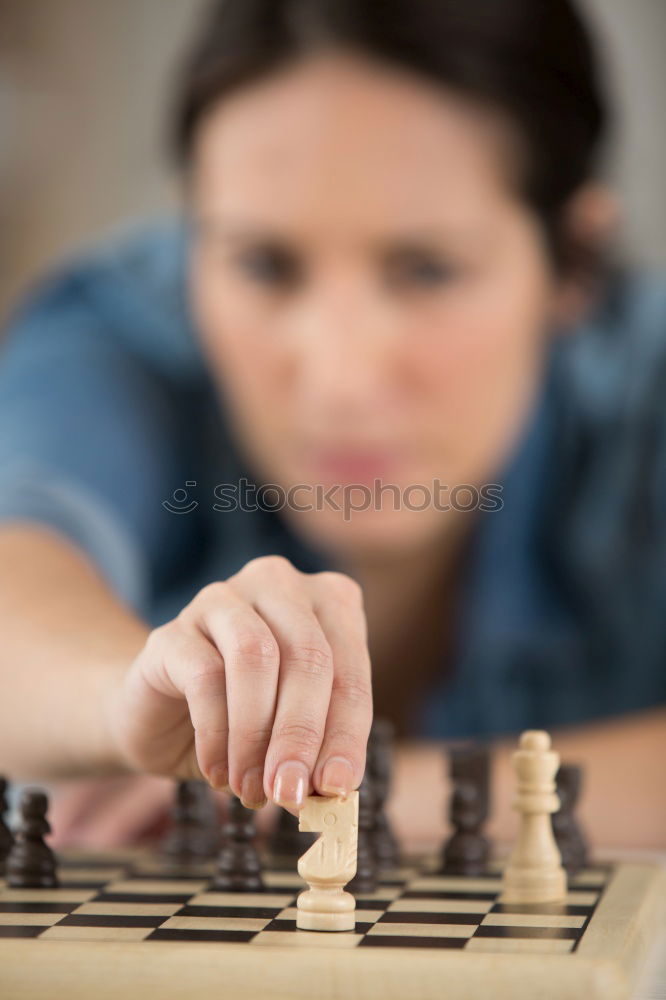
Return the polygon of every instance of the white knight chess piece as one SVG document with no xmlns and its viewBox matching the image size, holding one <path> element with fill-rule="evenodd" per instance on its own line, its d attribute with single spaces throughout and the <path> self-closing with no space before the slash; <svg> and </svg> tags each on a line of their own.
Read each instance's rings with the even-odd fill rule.
<svg viewBox="0 0 666 1000">
<path fill-rule="evenodd" d="M 309 884 L 309 889 L 300 894 L 297 901 L 297 928 L 305 930 L 330 931 L 354 930 L 355 924 L 355 900 L 353 895 L 344 891 L 344 887 L 356 873 L 358 829 L 358 792 L 354 791 L 345 797 L 309 796 L 299 814 L 299 831 L 304 832 L 318 832 L 322 834 L 298 861 L 298 874 Z"/>
</svg>

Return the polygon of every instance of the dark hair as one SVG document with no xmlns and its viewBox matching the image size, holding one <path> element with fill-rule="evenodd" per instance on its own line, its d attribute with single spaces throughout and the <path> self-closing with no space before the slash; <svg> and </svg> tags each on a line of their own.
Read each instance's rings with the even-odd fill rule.
<svg viewBox="0 0 666 1000">
<path fill-rule="evenodd" d="M 268 75 L 292 61 L 322 46 L 351 48 L 418 73 L 433 83 L 456 91 L 501 111 L 517 127 L 527 154 L 521 193 L 542 219 L 557 265 L 571 268 L 574 253 L 578 255 L 577 265 L 592 268 L 592 259 L 584 261 L 584 248 L 568 245 L 561 230 L 562 209 L 572 194 L 595 173 L 609 117 L 591 36 L 572 0 L 215 0 L 183 69 L 178 96 L 173 141 L 179 161 L 187 163 L 198 123 L 211 106 L 242 85 Z"/>
</svg>

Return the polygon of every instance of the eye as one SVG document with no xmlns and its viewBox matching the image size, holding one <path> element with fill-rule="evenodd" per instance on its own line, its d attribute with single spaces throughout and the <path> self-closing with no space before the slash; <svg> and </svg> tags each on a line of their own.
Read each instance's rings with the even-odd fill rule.
<svg viewBox="0 0 666 1000">
<path fill-rule="evenodd" d="M 293 253 L 283 248 L 276 246 L 267 245 L 249 248 L 239 253 L 236 259 L 237 266 L 253 281 L 266 285 L 287 287 L 296 284 L 302 277 L 300 264 Z"/>
<path fill-rule="evenodd" d="M 460 268 L 448 261 L 443 260 L 436 255 L 426 252 L 408 250 L 398 252 L 390 257 L 387 267 L 387 276 L 390 284 L 398 287 L 405 286 L 436 287 L 450 282 L 459 276 Z"/>
</svg>

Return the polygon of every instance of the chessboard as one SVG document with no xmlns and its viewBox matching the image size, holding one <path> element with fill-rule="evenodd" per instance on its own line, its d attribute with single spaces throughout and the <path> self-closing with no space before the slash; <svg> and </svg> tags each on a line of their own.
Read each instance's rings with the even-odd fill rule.
<svg viewBox="0 0 666 1000">
<path fill-rule="evenodd" d="M 666 896 L 665 871 L 647 864 L 622 864 L 588 868 L 571 879 L 566 900 L 560 904 L 500 904 L 500 869 L 494 865 L 480 878 L 438 875 L 435 861 L 421 860 L 382 874 L 377 890 L 358 900 L 354 932 L 320 933 L 296 929 L 296 895 L 305 887 L 294 870 L 264 870 L 265 891 L 258 893 L 228 893 L 212 889 L 212 867 L 175 868 L 144 852 L 104 856 L 74 855 L 59 857 L 60 885 L 54 889 L 12 889 L 0 882 L 0 995 L 14 1000 L 91 998 L 155 996 L 163 999 L 212 997 L 283 1000 L 339 998 L 391 1000 L 492 997 L 531 1000 L 620 1000 L 629 996 L 646 949 L 659 926 L 660 906 Z"/>
</svg>

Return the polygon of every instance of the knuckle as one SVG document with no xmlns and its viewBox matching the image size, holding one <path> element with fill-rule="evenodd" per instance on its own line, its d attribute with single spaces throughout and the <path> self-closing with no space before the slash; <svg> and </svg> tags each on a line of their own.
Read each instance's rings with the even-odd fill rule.
<svg viewBox="0 0 666 1000">
<path fill-rule="evenodd" d="M 228 598 L 230 589 L 229 584 L 225 581 L 213 581 L 202 588 L 195 597 L 192 602 L 205 606 L 219 602 Z"/>
<path fill-rule="evenodd" d="M 308 754 L 317 753 L 321 745 L 323 735 L 319 727 L 314 724 L 304 720 L 295 721 L 290 719 L 276 724 L 273 735 L 280 741 L 288 744 L 292 749 Z"/>
<path fill-rule="evenodd" d="M 335 571 L 323 571 L 317 575 L 322 585 L 326 588 L 327 592 L 338 600 L 353 606 L 362 606 L 363 602 L 363 592 L 359 583 L 351 577 L 343 573 Z"/>
<path fill-rule="evenodd" d="M 200 696 L 213 693 L 217 693 L 224 684 L 224 672 L 221 660 L 212 657 L 208 658 L 198 658 L 186 665 L 186 674 L 187 678 L 186 687 L 187 694 L 195 694 Z"/>
<path fill-rule="evenodd" d="M 370 707 L 372 703 L 372 690 L 370 681 L 362 676 L 352 673 L 348 674 L 336 675 L 333 682 L 333 690 L 348 702 L 357 707 Z"/>
<path fill-rule="evenodd" d="M 254 558 L 246 563 L 240 572 L 249 575 L 266 575 L 278 576 L 293 575 L 297 572 L 294 566 L 286 557 L 279 555 L 265 555 Z"/>
<path fill-rule="evenodd" d="M 230 652 L 232 657 L 246 668 L 271 670 L 275 668 L 279 662 L 279 647 L 274 637 L 257 632 L 241 633 L 234 637 Z"/>
<path fill-rule="evenodd" d="M 333 655 L 330 647 L 326 642 L 313 640 L 293 643 L 286 651 L 290 669 L 302 673 L 308 677 L 319 678 L 326 678 L 333 671 Z"/>
<path fill-rule="evenodd" d="M 146 639 L 145 646 L 146 651 L 151 654 L 162 655 L 165 650 L 173 640 L 175 628 L 172 622 L 153 628 Z"/>
<path fill-rule="evenodd" d="M 236 736 L 243 745 L 253 749 L 266 747 L 269 742 L 271 734 L 271 730 L 270 726 L 258 727 L 246 730 Z"/>
<path fill-rule="evenodd" d="M 227 741 L 229 734 L 229 728 L 223 725 L 218 726 L 204 725 L 199 725 L 194 727 L 197 743 L 200 748 L 208 742 L 213 742 L 216 744 Z"/>
<path fill-rule="evenodd" d="M 327 730 L 326 741 L 327 746 L 341 748 L 347 756 L 362 756 L 367 740 L 367 733 L 345 727 L 341 725 L 335 725 Z"/>
</svg>

